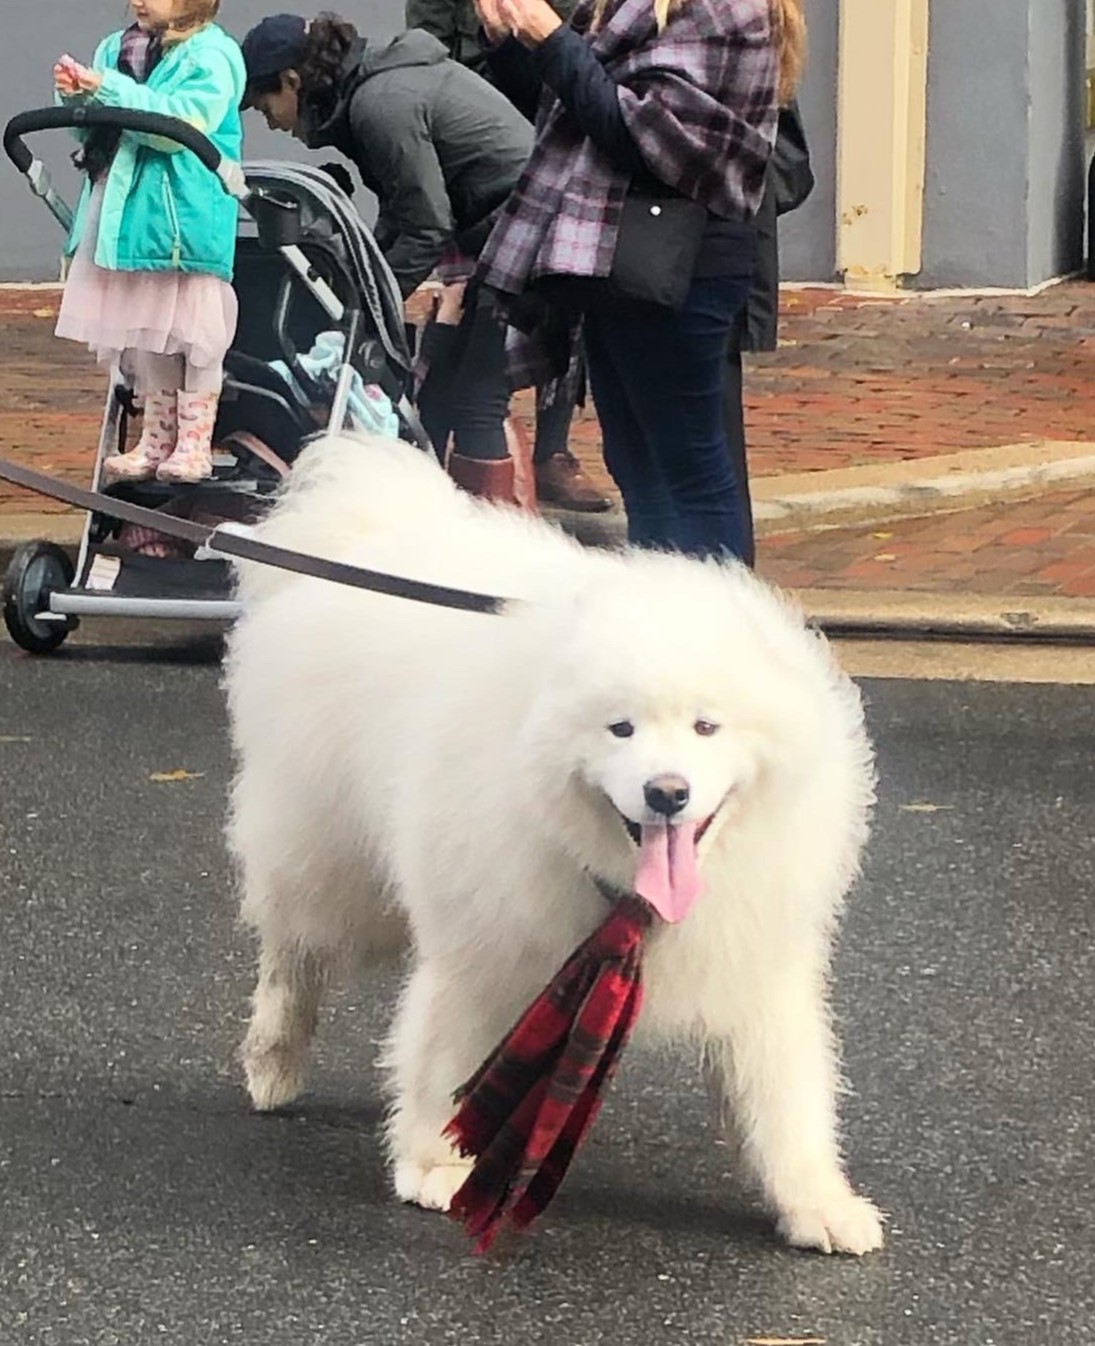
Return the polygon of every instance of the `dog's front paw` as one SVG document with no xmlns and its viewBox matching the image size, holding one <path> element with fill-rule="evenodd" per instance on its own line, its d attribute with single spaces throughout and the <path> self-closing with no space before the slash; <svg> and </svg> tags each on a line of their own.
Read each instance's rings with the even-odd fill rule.
<svg viewBox="0 0 1095 1346">
<path fill-rule="evenodd" d="M 254 1109 L 260 1112 L 274 1111 L 293 1101 L 303 1093 L 306 1083 L 306 1063 L 301 1053 L 282 1047 L 274 1047 L 258 1050 L 245 1044 L 243 1058 L 248 1090 Z"/>
<path fill-rule="evenodd" d="M 449 1211 L 454 1196 L 467 1178 L 472 1166 L 472 1161 L 460 1159 L 454 1155 L 451 1161 L 441 1164 L 425 1165 L 411 1161 L 398 1161 L 394 1170 L 394 1184 L 396 1193 L 400 1200 L 423 1208 L 445 1212 Z"/>
<path fill-rule="evenodd" d="M 816 1250 L 825 1253 L 844 1253 L 858 1256 L 881 1248 L 883 1244 L 883 1217 L 870 1201 L 845 1188 L 822 1199 L 803 1202 L 784 1208 L 778 1221 L 778 1233 L 793 1247 Z"/>
</svg>

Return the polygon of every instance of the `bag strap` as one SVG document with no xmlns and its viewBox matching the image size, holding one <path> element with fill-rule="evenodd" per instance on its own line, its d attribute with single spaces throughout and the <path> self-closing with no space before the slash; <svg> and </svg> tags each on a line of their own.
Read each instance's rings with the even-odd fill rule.
<svg viewBox="0 0 1095 1346">
<path fill-rule="evenodd" d="M 251 537 L 186 520 L 58 480 L 0 458 L 0 479 L 81 509 L 154 530 L 229 557 L 274 566 L 287 571 L 385 595 L 463 611 L 497 615 L 514 605 L 512 600 L 387 574 L 265 543 Z"/>
<path fill-rule="evenodd" d="M 265 442 L 249 431 L 243 430 L 231 431 L 222 441 L 220 445 L 230 447 L 237 445 L 251 453 L 269 466 L 283 479 L 289 476 L 290 467 Z"/>
</svg>

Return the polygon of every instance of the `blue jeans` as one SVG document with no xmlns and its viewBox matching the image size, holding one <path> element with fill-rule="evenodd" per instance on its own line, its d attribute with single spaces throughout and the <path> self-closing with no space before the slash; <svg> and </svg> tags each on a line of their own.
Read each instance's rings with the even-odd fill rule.
<svg viewBox="0 0 1095 1346">
<path fill-rule="evenodd" d="M 740 318 L 751 289 L 751 275 L 743 268 L 742 274 L 694 279 L 684 309 L 676 313 L 605 304 L 586 310 L 585 343 L 589 382 L 602 430 L 605 462 L 624 499 L 630 541 L 641 546 L 675 550 L 697 556 L 744 556 L 747 547 L 742 505 L 742 488 L 729 453 L 724 421 L 724 392 L 729 339 Z"/>
</svg>

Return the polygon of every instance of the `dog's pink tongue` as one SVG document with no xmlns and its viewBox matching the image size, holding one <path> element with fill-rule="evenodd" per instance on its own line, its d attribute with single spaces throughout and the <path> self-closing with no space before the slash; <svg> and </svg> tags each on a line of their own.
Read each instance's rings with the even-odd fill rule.
<svg viewBox="0 0 1095 1346">
<path fill-rule="evenodd" d="M 639 862 L 635 882 L 635 892 L 653 907 L 662 919 L 670 923 L 678 922 L 687 914 L 702 890 L 703 882 L 697 867 L 695 834 L 698 826 L 694 823 L 684 823 L 677 825 L 642 826 Z"/>
</svg>

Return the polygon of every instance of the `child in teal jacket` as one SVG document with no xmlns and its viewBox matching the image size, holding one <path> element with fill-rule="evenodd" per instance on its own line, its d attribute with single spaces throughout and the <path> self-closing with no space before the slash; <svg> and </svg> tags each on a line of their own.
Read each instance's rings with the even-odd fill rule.
<svg viewBox="0 0 1095 1346">
<path fill-rule="evenodd" d="M 212 475 L 212 437 L 223 377 L 223 359 L 234 338 L 238 314 L 232 278 L 238 207 L 219 179 L 177 143 L 134 132 L 111 134 L 96 130 L 86 137 L 80 161 L 88 176 L 67 248 L 72 260 L 57 327 L 59 336 L 88 343 L 102 362 L 126 366 L 145 405 L 142 438 L 132 451 L 105 459 L 106 479 L 196 482 Z M 241 159 L 242 126 L 239 108 L 246 81 L 239 45 L 214 22 L 220 0 L 132 0 L 136 23 L 103 41 L 89 69 L 65 55 L 53 69 L 60 99 L 176 116 L 201 130 L 231 162 Z"/>
</svg>

